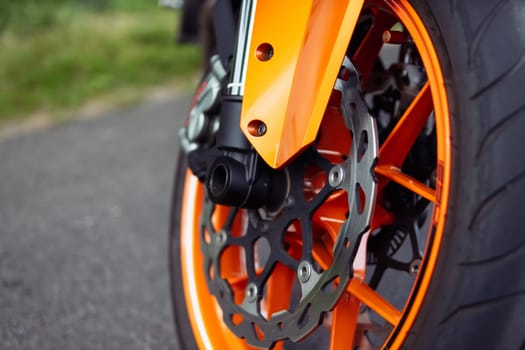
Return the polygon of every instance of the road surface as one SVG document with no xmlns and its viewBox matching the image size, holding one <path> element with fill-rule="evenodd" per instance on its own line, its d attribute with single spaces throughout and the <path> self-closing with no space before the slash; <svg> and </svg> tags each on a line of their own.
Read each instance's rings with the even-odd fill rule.
<svg viewBox="0 0 525 350">
<path fill-rule="evenodd" d="M 0 143 L 0 349 L 16 349 L 90 349 L 174 349 L 167 263 L 167 237 L 172 179 L 178 148 L 176 130 L 182 124 L 188 103 L 187 98 L 175 98 L 151 103 L 110 113 L 100 118 L 72 122 Z"/>
</svg>

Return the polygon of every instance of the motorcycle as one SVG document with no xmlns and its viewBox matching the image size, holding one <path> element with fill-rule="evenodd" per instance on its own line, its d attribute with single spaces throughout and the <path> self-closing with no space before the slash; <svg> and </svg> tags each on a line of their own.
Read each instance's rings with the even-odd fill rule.
<svg viewBox="0 0 525 350">
<path fill-rule="evenodd" d="M 180 130 L 181 150 L 174 187 L 170 245 L 171 285 L 176 334 L 180 349 L 297 349 L 523 349 L 525 322 L 525 231 L 520 224 L 525 187 L 522 135 L 525 131 L 525 104 L 520 86 L 525 79 L 525 3 L 521 1 L 326 0 L 242 1 L 208 1 L 207 29 L 208 67 L 195 93 L 184 128 Z"/>
</svg>

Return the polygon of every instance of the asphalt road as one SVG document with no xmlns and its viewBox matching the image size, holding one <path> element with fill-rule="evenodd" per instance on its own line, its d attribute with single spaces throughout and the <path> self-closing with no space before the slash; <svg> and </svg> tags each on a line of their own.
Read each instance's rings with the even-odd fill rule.
<svg viewBox="0 0 525 350">
<path fill-rule="evenodd" d="M 73 122 L 0 143 L 0 349 L 128 349 L 174 349 L 167 262 L 167 236 L 173 171 L 178 150 L 176 130 L 182 124 L 188 103 L 187 98 L 174 98 L 168 101 L 149 102 L 141 106 L 111 113 L 101 118 Z"/>
</svg>

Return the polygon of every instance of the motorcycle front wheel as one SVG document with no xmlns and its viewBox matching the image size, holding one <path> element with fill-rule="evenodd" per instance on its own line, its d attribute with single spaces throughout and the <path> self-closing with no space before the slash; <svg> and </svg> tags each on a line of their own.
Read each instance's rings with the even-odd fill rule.
<svg viewBox="0 0 525 350">
<path fill-rule="evenodd" d="M 525 106 L 521 86 L 525 78 L 525 3 L 521 1 L 438 1 L 366 0 L 360 22 L 363 28 L 349 44 L 349 56 L 361 78 L 363 95 L 371 114 L 375 117 L 379 134 L 379 160 L 374 169 L 378 190 L 370 232 L 361 244 L 353 276 L 333 309 L 324 315 L 317 330 L 296 344 L 284 339 L 271 345 L 276 349 L 294 349 L 301 345 L 324 349 L 524 349 L 525 309 L 525 230 L 519 221 L 525 212 L 520 204 L 525 196 L 525 163 L 523 135 L 525 131 Z M 208 289 L 206 269 L 202 253 L 202 241 L 215 232 L 203 232 L 202 215 L 208 215 L 218 233 L 230 216 L 241 236 L 244 224 L 259 212 L 218 206 L 208 211 L 204 187 L 188 170 L 185 154 L 178 161 L 173 197 L 170 243 L 170 266 L 176 335 L 181 349 L 252 349 L 245 340 L 234 335 L 224 321 L 223 310 Z M 348 215 L 348 204 L 334 195 L 329 197 L 310 217 L 313 240 L 312 252 L 320 268 L 330 263 L 330 255 L 341 223 Z M 297 288 L 297 275 L 282 265 L 274 269 L 260 306 L 267 314 L 291 307 Z M 262 254 L 243 255 L 236 249 L 231 249 L 221 257 L 221 278 L 228 282 L 233 294 L 245 298 L 247 277 L 243 267 L 250 258 L 257 267 Z M 333 154 L 345 154 L 341 146 L 344 138 L 335 113 L 326 113 L 315 148 L 334 164 Z M 330 174 L 314 166 L 300 173 L 306 198 L 317 195 Z M 295 233 L 305 227 L 292 221 L 281 243 L 292 255 L 303 246 Z M 385 58 L 385 45 L 394 51 L 393 59 Z"/>
</svg>

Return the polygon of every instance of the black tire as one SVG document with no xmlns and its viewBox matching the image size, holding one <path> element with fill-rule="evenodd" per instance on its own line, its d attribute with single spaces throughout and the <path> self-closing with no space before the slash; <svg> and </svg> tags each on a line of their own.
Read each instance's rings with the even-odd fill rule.
<svg viewBox="0 0 525 350">
<path fill-rule="evenodd" d="M 413 4 L 427 25 L 442 64 L 451 111 L 453 156 L 450 202 L 446 228 L 439 259 L 428 294 L 415 324 L 405 345 L 406 349 L 525 349 L 525 230 L 521 221 L 525 213 L 525 161 L 523 136 L 525 132 L 525 101 L 522 86 L 525 81 L 525 1 L 494 1 L 464 0 L 459 1 L 430 1 Z"/>
<path fill-rule="evenodd" d="M 186 307 L 183 290 L 180 256 L 180 236 L 179 232 L 181 223 L 180 216 L 182 205 L 182 198 L 187 165 L 187 158 L 182 151 L 179 155 L 175 172 L 174 189 L 173 189 L 171 214 L 169 245 L 169 262 L 171 285 L 171 291 L 177 349 L 182 349 L 186 350 L 197 349 Z"/>
<path fill-rule="evenodd" d="M 452 0 L 448 1 L 414 1 L 413 5 L 429 31 L 440 60 L 445 78 L 451 116 L 453 154 L 451 188 L 446 229 L 432 281 L 421 310 L 403 347 L 407 349 L 525 349 L 525 230 L 521 220 L 525 213 L 525 141 L 525 95 L 521 86 L 525 81 L 525 1 L 511 0 L 504 1 Z M 173 197 L 172 224 L 170 243 L 170 260 L 176 331 L 181 350 L 196 348 L 186 311 L 181 279 L 180 263 L 178 259 L 181 200 L 186 164 L 183 156 L 179 160 Z"/>
</svg>

